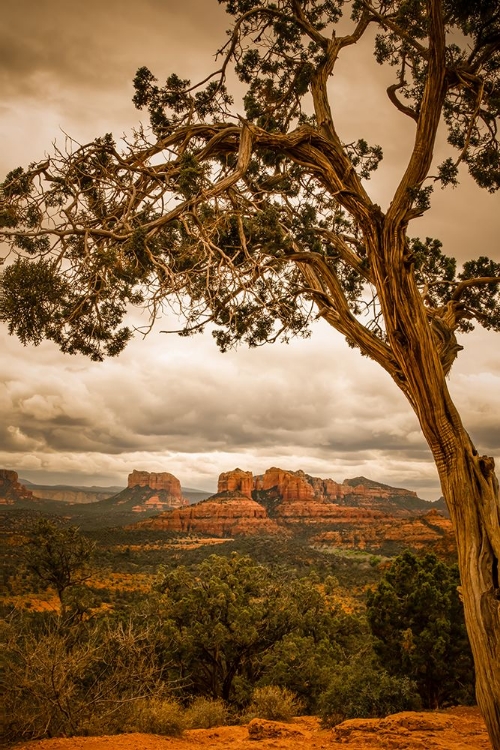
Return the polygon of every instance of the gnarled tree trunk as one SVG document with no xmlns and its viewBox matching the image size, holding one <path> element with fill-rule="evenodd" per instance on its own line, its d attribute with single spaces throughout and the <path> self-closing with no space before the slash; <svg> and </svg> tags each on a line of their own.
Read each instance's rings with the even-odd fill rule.
<svg viewBox="0 0 500 750">
<path fill-rule="evenodd" d="M 498 482 L 493 471 L 493 459 L 478 455 L 463 428 L 456 434 L 454 449 L 448 456 L 447 465 L 440 470 L 441 483 L 453 522 L 457 542 L 466 624 L 473 654 L 476 672 L 476 694 L 495 749 L 500 748 L 500 615 L 499 550 L 500 546 Z"/>
<path fill-rule="evenodd" d="M 500 509 L 499 484 L 494 472 L 493 458 L 479 455 L 463 425 L 447 388 L 446 373 L 449 368 L 449 352 L 443 351 L 441 339 L 433 331 L 432 319 L 424 305 L 409 268 L 411 263 L 402 263 L 399 275 L 392 274 L 392 281 L 384 272 L 387 263 L 391 262 L 391 253 L 387 251 L 379 254 L 385 259 L 377 270 L 378 278 L 387 280 L 377 285 L 386 323 L 388 339 L 400 369 L 390 373 L 411 404 L 434 458 L 455 532 L 466 624 L 475 664 L 477 701 L 485 720 L 494 750 L 500 750 L 500 592 L 499 573 L 500 551 Z"/>
</svg>

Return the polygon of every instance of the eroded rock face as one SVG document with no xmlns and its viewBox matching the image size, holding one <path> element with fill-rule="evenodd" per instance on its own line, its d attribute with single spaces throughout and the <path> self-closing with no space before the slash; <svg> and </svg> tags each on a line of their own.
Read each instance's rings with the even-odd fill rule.
<svg viewBox="0 0 500 750">
<path fill-rule="evenodd" d="M 357 510 L 358 516 L 347 513 L 342 517 L 334 518 L 335 529 L 319 533 L 311 541 L 319 547 L 325 549 L 338 547 L 352 549 L 368 549 L 373 550 L 382 549 L 392 543 L 396 545 L 404 544 L 413 550 L 432 549 L 437 553 L 448 555 L 454 551 L 455 541 L 451 521 L 434 510 L 412 518 L 403 518 L 358 508 L 354 509 L 343 507 L 342 512 Z"/>
<path fill-rule="evenodd" d="M 0 505 L 15 505 L 17 502 L 27 500 L 33 500 L 33 493 L 18 481 L 19 478 L 17 472 L 4 469 L 0 469 Z"/>
<path fill-rule="evenodd" d="M 95 491 L 80 489 L 59 489 L 35 487 L 32 491 L 34 497 L 39 499 L 52 500 L 63 503 L 74 504 L 81 504 L 94 503 L 109 498 L 116 494 L 116 490 L 107 492 Z"/>
<path fill-rule="evenodd" d="M 403 514 L 423 510 L 422 500 L 418 498 L 415 492 L 400 488 L 396 488 L 374 482 L 363 477 L 347 480 L 340 484 L 331 479 L 324 479 L 311 476 L 302 471 L 288 471 L 273 467 L 260 476 L 255 477 L 254 484 L 254 490 L 267 492 L 284 503 L 309 502 L 314 501 L 324 503 L 332 503 L 341 505 L 374 508 L 399 512 Z"/>
<path fill-rule="evenodd" d="M 254 489 L 256 490 L 271 491 L 284 502 L 297 501 L 307 502 L 315 499 L 315 492 L 313 487 L 307 480 L 306 476 L 303 471 L 292 472 L 273 467 L 267 470 L 264 475 L 255 478 Z"/>
<path fill-rule="evenodd" d="M 219 475 L 218 494 L 186 508 L 179 507 L 138 525 L 182 533 L 198 533 L 221 537 L 280 533 L 289 536 L 306 529 L 316 535 L 310 540 L 317 546 L 325 549 L 338 547 L 386 552 L 409 546 L 417 550 L 429 545 L 437 551 L 447 554 L 453 550 L 454 541 L 450 521 L 432 508 L 426 514 L 421 511 L 429 505 L 409 491 L 358 478 L 340 484 L 331 479 L 322 479 L 310 476 L 301 471 L 293 472 L 273 467 L 260 476 L 253 477 L 251 472 L 236 469 Z M 148 502 L 150 509 L 163 510 L 154 496 Z M 135 481 L 146 481 L 146 472 L 134 472 Z M 367 484 L 358 484 L 361 479 Z"/>
<path fill-rule="evenodd" d="M 175 476 L 167 472 L 156 473 L 134 470 L 128 477 L 128 486 L 121 492 L 105 500 L 100 504 L 102 508 L 111 508 L 115 507 L 123 511 L 132 511 L 137 514 L 167 511 L 188 505 L 189 501 L 183 497 L 180 482 Z"/>
<path fill-rule="evenodd" d="M 174 510 L 136 524 L 135 527 L 150 528 L 186 533 L 200 533 L 215 536 L 227 536 L 269 534 L 277 533 L 280 529 L 276 522 L 269 518 L 264 507 L 239 491 L 232 492 L 226 491 L 213 496 L 201 502 L 191 506 Z"/>
<path fill-rule="evenodd" d="M 182 497 L 181 485 L 179 480 L 173 475 L 167 472 L 155 473 L 151 473 L 144 471 L 134 470 L 128 477 L 128 488 L 141 487 L 148 487 L 153 490 L 164 490 L 173 496 Z"/>
<path fill-rule="evenodd" d="M 252 492 L 254 488 L 254 480 L 252 472 L 242 470 L 238 468 L 232 471 L 221 473 L 218 482 L 218 493 L 231 492 L 238 492 L 252 499 Z"/>
</svg>

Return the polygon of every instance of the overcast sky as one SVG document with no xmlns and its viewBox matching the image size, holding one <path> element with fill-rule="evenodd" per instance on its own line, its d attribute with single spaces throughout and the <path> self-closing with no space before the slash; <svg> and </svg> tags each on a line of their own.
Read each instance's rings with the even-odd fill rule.
<svg viewBox="0 0 500 750">
<path fill-rule="evenodd" d="M 434 500 L 441 494 L 433 463 L 412 411 L 387 375 L 376 365 L 349 348 L 333 330 L 319 324 L 307 340 L 220 355 L 209 334 L 186 339 L 159 333 L 159 329 L 175 326 L 175 321 L 164 320 L 146 339 L 136 338 L 118 358 L 101 363 L 61 354 L 51 343 L 25 348 L 0 326 L 0 468 L 14 469 L 23 477 L 38 483 L 125 484 L 127 475 L 134 469 L 172 472 L 187 486 L 215 490 L 218 474 L 237 467 L 259 473 L 272 465 L 340 480 L 358 475 L 417 490 L 421 496 Z M 146 117 L 132 107 L 132 80 L 138 67 L 146 64 L 161 81 L 171 72 L 196 80 L 214 68 L 213 52 L 225 42 L 226 17 L 216 0 L 118 0 L 75 2 L 64 0 L 3 0 L 0 28 L 0 178 L 10 169 L 42 158 L 54 140 L 63 145 L 65 132 L 82 143 L 111 130 L 117 138 Z M 332 90 L 335 114 L 346 142 L 361 137 L 384 146 L 385 160 L 370 188 L 372 197 L 385 208 L 401 172 L 402 160 L 413 135 L 413 122 L 393 110 L 380 93 L 390 80 L 363 49 L 360 56 L 353 47 L 345 52 Z M 467 347 L 451 372 L 450 388 L 479 451 L 500 457 L 500 348 L 498 335 L 478 330 L 461 341 Z M 484 254 L 500 261 L 498 197 L 480 191 L 465 177 L 459 189 L 437 192 L 430 212 L 411 226 L 412 235 L 440 237 L 447 252 L 462 260 Z"/>
</svg>

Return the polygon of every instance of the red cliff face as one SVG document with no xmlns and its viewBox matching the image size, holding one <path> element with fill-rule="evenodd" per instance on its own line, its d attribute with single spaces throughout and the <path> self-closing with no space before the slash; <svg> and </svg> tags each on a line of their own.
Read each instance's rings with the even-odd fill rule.
<svg viewBox="0 0 500 750">
<path fill-rule="evenodd" d="M 269 496 L 284 503 L 306 503 L 317 516 L 319 511 L 313 511 L 312 503 L 336 504 L 344 506 L 352 506 L 394 513 L 398 515 L 407 515 L 417 512 L 425 512 L 425 502 L 420 500 L 414 491 L 387 486 L 361 477 L 351 480 L 346 480 L 340 484 L 331 479 L 313 477 L 299 470 L 294 472 L 272 467 L 262 475 L 254 478 L 254 490 L 268 492 Z"/>
<path fill-rule="evenodd" d="M 0 472 L 0 505 L 14 505 L 16 501 L 27 500 L 34 500 L 33 493 L 18 481 L 18 474 L 14 471 L 2 469 Z"/>
<path fill-rule="evenodd" d="M 218 482 L 218 493 L 229 492 L 238 492 L 252 499 L 252 493 L 254 486 L 254 480 L 252 472 L 243 471 L 238 468 L 234 470 L 220 474 Z"/>
<path fill-rule="evenodd" d="M 333 480 L 309 476 L 302 471 L 292 472 L 273 467 L 258 477 L 240 469 L 223 473 L 219 477 L 218 494 L 188 507 L 177 507 L 158 516 L 135 524 L 134 528 L 153 528 L 185 534 L 202 534 L 218 537 L 246 536 L 278 533 L 290 536 L 306 529 L 314 534 L 314 543 L 322 548 L 337 547 L 389 551 L 409 546 L 417 550 L 427 546 L 448 555 L 454 548 L 450 521 L 410 491 L 385 485 L 360 477 L 339 484 Z M 144 472 L 133 472 L 134 481 L 151 482 L 148 475 Z M 161 510 L 156 497 L 150 497 L 149 504 L 152 510 Z"/>
<path fill-rule="evenodd" d="M 281 498 L 283 502 L 298 501 L 306 502 L 311 501 L 315 498 L 314 487 L 307 481 L 306 476 L 302 471 L 294 472 L 282 470 L 274 467 L 267 470 L 263 476 L 256 477 L 254 487 L 257 490 L 272 491 L 275 496 Z"/>
<path fill-rule="evenodd" d="M 384 545 L 393 543 L 399 546 L 403 545 L 414 550 L 432 549 L 438 553 L 450 554 L 454 551 L 455 545 L 454 536 L 451 521 L 434 510 L 420 516 L 411 518 L 399 518 L 382 514 L 378 517 L 372 518 L 366 515 L 368 511 L 361 509 L 357 509 L 358 517 L 346 517 L 344 528 L 339 523 L 340 518 L 335 520 L 336 529 L 320 533 L 311 540 L 316 545 L 325 549 L 339 547 L 343 548 L 362 549 L 368 548 L 372 550 L 383 549 Z M 344 507 L 342 511 L 352 510 Z"/>
<path fill-rule="evenodd" d="M 194 505 L 174 510 L 135 524 L 133 528 L 149 528 L 186 533 L 199 533 L 222 537 L 227 536 L 267 534 L 277 533 L 280 529 L 274 520 L 268 518 L 265 508 L 245 495 L 239 492 L 223 492 Z"/>
<path fill-rule="evenodd" d="M 157 473 L 151 473 L 144 471 L 140 471 L 134 470 L 128 477 L 128 487 L 132 488 L 137 486 L 142 487 L 148 487 L 154 490 L 164 490 L 173 496 L 182 497 L 181 485 L 179 480 L 173 475 L 167 472 Z"/>
<path fill-rule="evenodd" d="M 117 505 L 129 505 L 131 510 L 137 513 L 152 511 L 160 512 L 184 506 L 189 503 L 183 496 L 180 481 L 173 475 L 167 472 L 155 473 L 134 470 L 128 477 L 128 486 L 124 491 L 115 497 Z"/>
</svg>

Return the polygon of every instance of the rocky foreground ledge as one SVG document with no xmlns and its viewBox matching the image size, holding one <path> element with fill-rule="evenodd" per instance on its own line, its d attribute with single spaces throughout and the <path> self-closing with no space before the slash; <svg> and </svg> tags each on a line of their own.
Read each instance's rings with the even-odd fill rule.
<svg viewBox="0 0 500 750">
<path fill-rule="evenodd" d="M 18 744 L 14 750 L 119 750 L 233 750 L 327 750 L 344 747 L 348 750 L 491 750 L 484 723 L 477 708 L 460 707 L 438 712 L 405 712 L 392 715 L 384 719 L 358 719 L 346 721 L 332 729 L 321 729 L 318 718 L 312 717 L 299 717 L 292 723 L 284 723 L 255 719 L 246 726 L 235 726 L 186 731 L 181 738 L 170 738 L 144 734 L 130 734 L 108 737 L 82 737 L 44 740 Z"/>
</svg>

